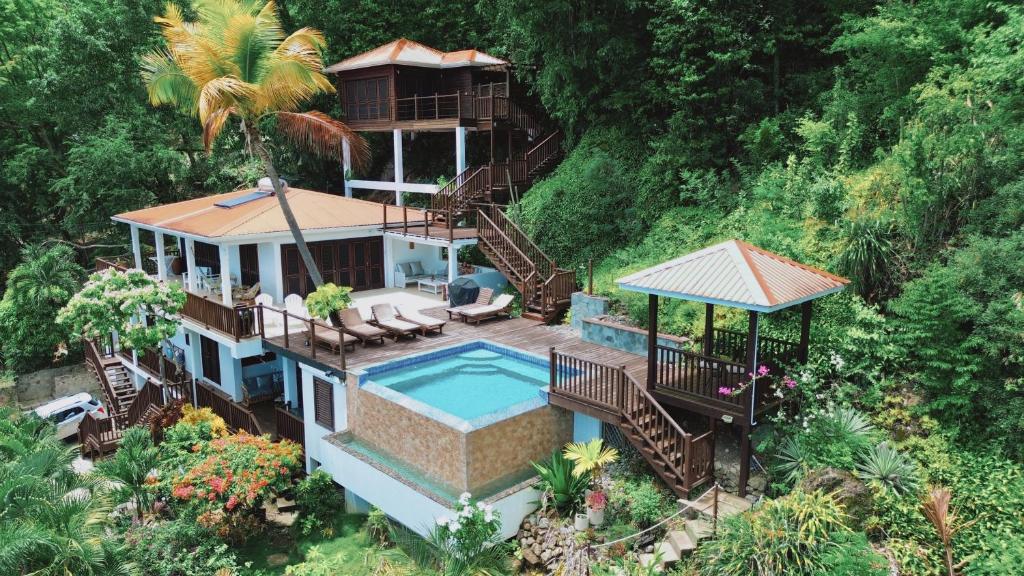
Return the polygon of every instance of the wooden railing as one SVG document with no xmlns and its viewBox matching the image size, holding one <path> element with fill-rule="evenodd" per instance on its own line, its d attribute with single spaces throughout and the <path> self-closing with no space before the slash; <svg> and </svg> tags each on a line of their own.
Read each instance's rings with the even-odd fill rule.
<svg viewBox="0 0 1024 576">
<path fill-rule="evenodd" d="M 207 328 L 216 330 L 232 337 L 237 341 L 243 338 L 253 337 L 258 334 L 253 306 L 227 306 L 218 300 L 186 291 L 186 300 L 180 314 L 202 325 Z"/>
<path fill-rule="evenodd" d="M 455 220 L 473 204 L 483 200 L 491 187 L 491 173 L 490 166 L 472 167 L 461 173 L 454 179 L 441 188 L 431 198 L 431 210 L 442 211 L 452 216 L 451 227 L 456 224 Z"/>
<path fill-rule="evenodd" d="M 562 142 L 563 140 L 561 131 L 555 131 L 543 139 L 528 151 L 525 156 L 527 171 L 528 175 L 532 175 L 541 165 L 550 159 L 561 154 L 562 150 Z"/>
<path fill-rule="evenodd" d="M 134 425 L 140 422 L 147 411 L 153 406 L 161 407 L 165 404 L 164 397 L 164 390 L 160 386 L 155 384 L 151 381 L 147 380 L 127 410 L 127 422 L 129 426 Z"/>
<path fill-rule="evenodd" d="M 101 455 L 114 449 L 122 436 L 123 430 L 128 427 L 125 422 L 118 422 L 125 417 L 111 416 L 100 418 L 88 411 L 79 425 L 79 437 L 82 454 L 91 454 L 95 456 Z"/>
<path fill-rule="evenodd" d="M 275 424 L 278 437 L 298 443 L 305 449 L 304 425 L 302 417 L 295 414 L 287 408 L 282 406 L 275 406 Z"/>
<path fill-rule="evenodd" d="M 797 343 L 777 338 L 761 336 L 758 339 L 758 357 L 759 363 L 769 365 L 773 370 L 780 368 L 785 364 L 796 360 L 799 347 Z M 740 331 L 722 328 L 714 328 L 712 332 L 712 355 L 727 358 L 734 362 L 741 363 L 745 362 L 747 341 L 747 334 Z"/>
<path fill-rule="evenodd" d="M 697 396 L 734 415 L 744 415 L 749 405 L 749 389 L 742 389 L 742 384 L 749 380 L 745 374 L 745 365 L 738 363 L 657 344 L 657 373 L 656 386 L 670 391 Z M 725 389 L 742 390 L 738 393 L 723 393 Z"/>
<path fill-rule="evenodd" d="M 97 272 L 111 268 L 121 271 L 126 271 L 131 267 L 128 264 L 117 259 L 95 258 L 95 267 Z"/>
<path fill-rule="evenodd" d="M 103 391 L 108 401 L 108 410 L 114 415 L 123 413 L 125 408 L 119 405 L 117 399 L 117 395 L 106 371 L 106 364 L 103 360 L 103 357 L 99 351 L 96 341 L 90 339 L 84 341 L 84 354 L 86 362 L 92 367 L 101 385 Z"/>
<path fill-rule="evenodd" d="M 475 97 L 471 94 L 454 93 L 441 95 L 437 94 L 425 96 L 417 96 L 398 98 L 394 100 L 395 118 L 399 121 L 414 121 L 448 119 L 476 119 Z"/>
<path fill-rule="evenodd" d="M 300 351 L 304 354 L 308 353 L 312 359 L 316 359 L 318 354 L 318 347 L 327 340 L 318 336 L 316 328 L 328 333 L 332 346 L 336 341 L 341 369 L 346 370 L 346 354 L 342 328 L 337 327 L 320 320 L 300 316 L 281 309 L 260 305 L 256 307 L 257 315 L 258 333 L 264 341 L 275 334 L 269 329 L 279 325 L 282 330 L 283 348 Z M 330 353 L 325 350 L 320 353 Z"/>
<path fill-rule="evenodd" d="M 560 353 L 553 348 L 550 351 L 550 390 L 552 394 L 561 395 L 617 415 L 621 426 L 626 427 L 631 436 L 641 438 L 645 449 L 655 453 L 685 492 L 710 479 L 713 472 L 713 436 L 711 432 L 696 437 L 684 431 L 643 386 L 627 373 L 625 367 L 612 366 Z"/>
<path fill-rule="evenodd" d="M 512 276 L 510 280 L 516 285 L 527 286 L 536 280 L 537 270 L 534 262 L 505 232 L 500 225 L 493 220 L 490 215 L 493 211 L 482 209 L 477 218 L 477 234 L 480 241 L 485 243 L 495 257 L 499 260 L 498 264 Z M 534 296 L 520 287 L 525 298 Z"/>
<path fill-rule="evenodd" d="M 250 410 L 232 400 L 205 382 L 196 381 L 196 407 L 209 407 L 216 414 L 223 418 L 230 428 L 236 430 L 243 430 L 253 435 L 259 435 L 263 433 L 256 417 Z"/>
<path fill-rule="evenodd" d="M 541 286 L 541 306 L 545 310 L 562 306 L 571 302 L 571 295 L 577 290 L 575 272 L 570 270 L 556 269 L 555 273 Z"/>
</svg>

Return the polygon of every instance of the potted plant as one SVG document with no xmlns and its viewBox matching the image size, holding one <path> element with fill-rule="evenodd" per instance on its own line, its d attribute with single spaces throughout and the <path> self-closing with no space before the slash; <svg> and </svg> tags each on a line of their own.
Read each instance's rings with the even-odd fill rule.
<svg viewBox="0 0 1024 576">
<path fill-rule="evenodd" d="M 593 491 L 586 497 L 587 515 L 588 520 L 591 526 L 597 527 L 602 525 L 604 521 L 604 512 L 607 505 L 607 496 L 602 490 Z"/>
<path fill-rule="evenodd" d="M 338 286 L 332 283 L 328 283 L 319 287 L 312 293 L 307 296 L 305 304 L 307 309 L 311 315 L 322 320 L 329 320 L 340 326 L 339 320 L 335 317 L 338 312 L 349 307 L 352 301 L 350 294 L 353 288 L 346 286 Z"/>
<path fill-rule="evenodd" d="M 578 478 L 589 477 L 590 489 L 585 498 L 589 522 L 596 526 L 603 523 L 604 509 L 607 504 L 607 497 L 603 491 L 601 482 L 603 467 L 613 463 L 618 459 L 618 452 L 615 448 L 603 446 L 603 439 L 597 438 L 585 443 L 572 443 L 566 446 L 564 453 L 565 458 L 575 463 L 573 474 Z"/>
<path fill-rule="evenodd" d="M 574 527 L 576 531 L 584 531 L 589 528 L 589 524 L 588 513 L 584 513 L 576 513 L 574 519 Z"/>
</svg>

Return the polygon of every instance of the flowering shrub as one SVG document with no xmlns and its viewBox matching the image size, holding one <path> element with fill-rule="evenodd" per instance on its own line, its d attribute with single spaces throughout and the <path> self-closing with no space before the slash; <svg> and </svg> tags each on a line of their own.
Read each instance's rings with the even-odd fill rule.
<svg viewBox="0 0 1024 576">
<path fill-rule="evenodd" d="M 211 435 L 215 438 L 226 437 L 229 433 L 228 428 L 223 418 L 213 412 L 211 408 L 207 407 L 201 408 L 196 408 L 186 402 L 182 407 L 182 418 L 178 421 L 191 425 L 198 426 L 205 423 L 209 425 Z"/>
<path fill-rule="evenodd" d="M 752 373 L 748 373 L 748 380 L 737 387 L 721 386 L 718 391 L 720 395 L 727 396 L 735 396 L 740 394 L 752 385 L 756 381 L 769 375 L 770 369 L 765 365 L 760 365 L 757 370 L 757 374 Z"/>
<path fill-rule="evenodd" d="M 446 575 L 451 575 L 490 571 L 487 569 L 501 566 L 507 559 L 507 554 L 502 545 L 499 534 L 501 525 L 499 514 L 493 510 L 491 506 L 482 502 L 472 502 L 470 493 L 463 493 L 458 500 L 463 509 L 452 518 L 444 517 L 437 518 L 437 526 L 428 539 L 431 551 L 441 572 Z"/>
<path fill-rule="evenodd" d="M 254 510 L 263 501 L 290 486 L 292 475 L 300 469 L 301 447 L 289 441 L 271 442 L 267 436 L 253 436 L 243 432 L 237 434 L 198 443 L 192 447 L 192 455 L 184 473 L 174 476 L 170 482 L 171 502 L 183 505 L 194 513 L 200 524 L 209 527 L 221 526 L 230 514 Z"/>
<path fill-rule="evenodd" d="M 592 510 L 596 512 L 604 510 L 607 505 L 607 495 L 602 491 L 598 490 L 592 492 L 585 498 L 587 506 Z"/>
</svg>

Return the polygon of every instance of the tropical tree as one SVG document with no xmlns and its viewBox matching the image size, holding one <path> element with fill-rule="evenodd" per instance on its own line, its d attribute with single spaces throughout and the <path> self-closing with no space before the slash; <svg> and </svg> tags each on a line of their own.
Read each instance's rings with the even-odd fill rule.
<svg viewBox="0 0 1024 576">
<path fill-rule="evenodd" d="M 0 471 L 0 573 L 9 574 L 110 576 L 135 574 L 134 566 L 124 561 L 120 544 L 106 536 L 111 508 L 101 481 L 76 474 L 71 465 L 77 449 L 66 447 L 54 437 L 52 426 L 41 424 L 38 418 L 0 407 Z"/>
<path fill-rule="evenodd" d="M 68 352 L 65 345 L 66 335 L 54 323 L 57 313 L 80 287 L 86 272 L 76 263 L 76 254 L 72 248 L 64 244 L 57 244 L 49 247 L 38 245 L 27 245 L 21 252 L 21 263 L 12 270 L 7 280 L 7 289 L 0 304 L 0 329 L 6 336 L 0 344 L 6 366 L 20 372 L 45 366 L 54 358 Z"/>
<path fill-rule="evenodd" d="M 71 333 L 86 338 L 104 338 L 116 331 L 122 344 L 134 350 L 144 350 L 152 348 L 174 335 L 178 328 L 177 315 L 185 303 L 185 293 L 178 284 L 158 282 L 141 270 L 133 269 L 124 272 L 111 268 L 92 274 L 81 291 L 74 295 L 57 316 L 57 321 L 69 329 Z"/>
<path fill-rule="evenodd" d="M 132 427 L 125 432 L 113 457 L 100 461 L 96 469 L 100 477 L 113 483 L 116 496 L 120 495 L 122 501 L 131 500 L 136 509 L 136 514 L 140 522 L 144 517 L 144 512 L 150 508 L 151 494 L 147 487 L 151 476 L 158 463 L 158 450 L 153 444 L 150 432 L 142 427 Z"/>
<path fill-rule="evenodd" d="M 602 439 L 596 438 L 588 442 L 569 443 L 564 449 L 564 457 L 574 463 L 573 474 L 578 478 L 590 475 L 595 483 L 600 481 L 601 472 L 604 467 L 615 462 L 618 458 L 618 451 L 612 447 L 604 446 Z"/>
<path fill-rule="evenodd" d="M 197 115 L 203 129 L 204 145 L 208 151 L 229 120 L 234 118 L 240 121 L 247 149 L 261 160 L 308 273 L 316 286 L 321 286 L 323 281 L 285 195 L 262 130 L 265 122 L 275 119 L 278 132 L 294 145 L 318 155 L 341 159 L 347 144 L 354 165 L 359 166 L 365 162 L 368 149 L 365 141 L 345 124 L 317 111 L 299 112 L 300 106 L 315 95 L 334 91 L 331 83 L 322 72 L 325 41 L 321 33 L 313 28 L 302 28 L 289 35 L 284 33 L 274 1 L 250 0 L 200 0 L 195 3 L 196 21 L 186 21 L 180 8 L 169 2 L 163 16 L 154 19 L 162 28 L 166 46 L 143 58 L 143 77 L 152 105 L 171 105 L 191 115 Z"/>
</svg>

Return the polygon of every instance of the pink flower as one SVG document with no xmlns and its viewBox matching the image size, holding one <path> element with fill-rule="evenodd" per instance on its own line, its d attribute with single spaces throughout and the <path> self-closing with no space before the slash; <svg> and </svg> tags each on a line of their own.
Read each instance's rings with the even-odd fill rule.
<svg viewBox="0 0 1024 576">
<path fill-rule="evenodd" d="M 236 496 L 232 495 L 229 498 L 226 504 L 227 511 L 231 511 L 238 505 L 239 501 Z"/>
<path fill-rule="evenodd" d="M 792 389 L 796 387 L 797 383 L 795 380 L 788 376 L 783 377 L 783 383 L 787 388 Z"/>
<path fill-rule="evenodd" d="M 769 369 L 766 365 L 763 365 L 759 366 L 758 371 L 757 371 L 759 376 L 764 376 L 768 374 L 770 370 Z"/>
<path fill-rule="evenodd" d="M 724 395 L 730 395 L 734 392 L 732 388 L 723 386 L 718 389 L 719 394 Z"/>
</svg>

